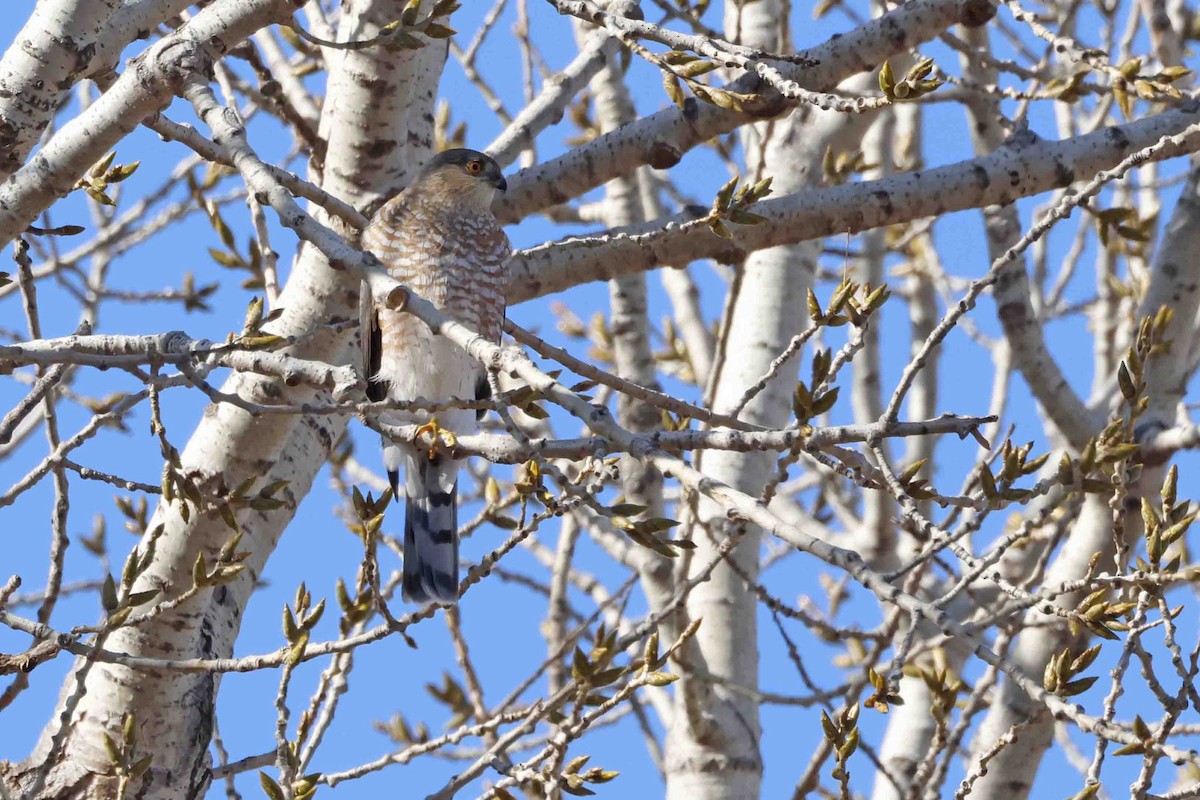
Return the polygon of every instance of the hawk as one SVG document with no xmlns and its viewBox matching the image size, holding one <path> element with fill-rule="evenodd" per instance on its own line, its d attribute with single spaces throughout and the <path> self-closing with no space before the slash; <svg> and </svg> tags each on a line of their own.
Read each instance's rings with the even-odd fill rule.
<svg viewBox="0 0 1200 800">
<path fill-rule="evenodd" d="M 467 149 L 450 149 L 435 156 L 410 185 L 379 209 L 364 234 L 363 246 L 379 258 L 392 276 L 447 314 L 493 342 L 499 342 L 505 310 L 509 241 L 491 211 L 492 201 L 508 187 L 498 164 L 486 154 Z M 404 469 L 406 501 L 402 594 L 404 601 L 419 603 L 455 603 L 458 598 L 457 476 L 460 463 L 443 453 L 418 449 L 383 439 L 383 459 L 394 494 L 398 497 L 399 470 Z M 361 326 L 369 399 L 412 400 L 480 399 L 488 395 L 488 380 L 482 365 L 450 340 L 437 335 L 413 315 L 376 306 L 368 290 L 363 291 Z M 451 409 L 436 413 L 436 426 L 457 434 L 474 433 L 483 411 Z M 392 418 L 404 423 L 431 423 L 430 414 L 401 412 Z"/>
</svg>

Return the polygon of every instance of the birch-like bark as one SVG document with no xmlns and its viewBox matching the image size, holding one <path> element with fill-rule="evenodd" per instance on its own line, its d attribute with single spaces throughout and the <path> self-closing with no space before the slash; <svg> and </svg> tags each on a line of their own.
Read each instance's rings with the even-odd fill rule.
<svg viewBox="0 0 1200 800">
<path fill-rule="evenodd" d="M 197 481 L 206 496 L 218 495 L 251 476 L 259 487 L 280 479 L 289 483 L 277 496 L 286 501 L 285 508 L 267 512 L 239 510 L 236 517 L 244 535 L 239 549 L 250 552 L 246 569 L 233 583 L 200 593 L 196 598 L 134 630 L 122 629 L 108 640 L 108 646 L 126 653 L 174 658 L 230 656 L 246 603 L 269 555 L 345 425 L 345 417 L 272 415 L 256 418 L 228 403 L 210 407 L 182 454 L 182 472 Z M 138 796 L 161 799 L 203 796 L 208 780 L 208 750 L 217 680 L 214 676 L 136 671 L 115 665 L 95 665 L 82 681 L 87 692 L 75 703 L 63 755 L 40 796 L 50 797 L 72 786 L 83 796 L 100 796 L 112 780 L 102 735 L 117 735 L 124 712 L 133 714 L 144 747 L 151 748 L 154 760 Z M 345 53 L 330 78 L 320 129 L 328 143 L 323 186 L 340 198 L 360 205 L 400 189 L 409 170 L 428 156 L 432 146 L 433 102 L 446 51 L 444 42 L 432 42 L 417 52 L 379 47 Z M 311 330 L 334 318 L 352 318 L 357 308 L 358 283 L 333 270 L 315 248 L 303 248 L 279 302 L 284 315 L 271 326 L 272 332 L 287 335 Z M 192 564 L 202 552 L 210 563 L 231 533 L 218 514 L 193 512 L 188 522 L 180 516 L 178 503 L 161 503 L 149 527 L 164 526 L 152 565 L 134 589 L 163 584 L 168 599 L 190 588 Z M 400 15 L 404 2 L 377 0 L 345 4 L 339 36 L 343 40 L 367 38 Z M 236 374 L 223 390 L 263 403 L 328 399 L 305 388 L 288 389 L 281 381 Z M 292 356 L 332 363 L 346 363 L 353 345 L 348 334 L 318 333 L 288 352 Z M 59 724 L 51 722 L 26 766 L 29 775 L 49 756 Z M 75 683 L 67 679 L 63 700 L 72 696 Z M 340 224 L 315 208 L 319 219 L 329 225 Z"/>
<path fill-rule="evenodd" d="M 1196 173 L 1193 169 L 1155 257 L 1150 282 L 1139 313 L 1150 316 L 1164 303 L 1177 310 L 1167 338 L 1179 337 L 1180 349 L 1149 359 L 1146 368 L 1147 395 L 1151 402 L 1134 435 L 1141 441 L 1172 423 L 1189 374 L 1188 353 L 1200 295 L 1195 281 L 1200 215 L 1196 200 Z M 1021 735 L 997 754 L 974 787 L 971 797 L 985 800 L 1026 797 L 1053 735 L 1054 720 L 1048 715 L 1033 716 L 1041 708 L 1010 681 L 1004 681 L 998 701 L 991 708 L 972 746 L 976 757 L 1016 725 L 1023 725 Z M 1113 558 L 1113 512 L 1104 496 L 1089 495 L 1079 516 L 1043 583 L 1050 586 L 1083 577 L 1093 556 L 1099 554 L 1102 564 Z M 1033 623 L 1047 622 L 1038 612 L 1030 612 L 1013 649 L 1013 659 L 1030 675 L 1040 675 L 1051 657 L 1077 641 L 1060 621 L 1033 628 Z M 1151 495 L 1161 485 L 1164 469 L 1162 464 L 1146 466 L 1132 489 L 1132 494 Z M 1025 373 L 1032 390 L 1041 399 L 1046 391 L 1071 392 L 1063 380 L 1059 389 L 1053 385 L 1062 378 L 1056 369 L 1047 374 Z M 1088 429 L 1073 433 L 1066 427 L 1052 410 L 1049 415 L 1075 447 L 1079 436 L 1094 436 L 1096 412 L 1089 414 Z M 971 106 L 980 143 L 988 137 L 988 113 Z M 1135 541 L 1141 527 L 1137 514 L 1126 514 L 1124 536 Z M 1015 230 L 1008 238 L 994 236 L 989 222 L 989 246 L 1001 252 L 1016 238 Z M 1009 334 L 1018 366 L 1030 353 L 1016 354 L 1021 344 L 1030 345 L 1029 337 L 1015 338 Z M 1060 598 L 1059 605 L 1070 608 L 1082 598 L 1080 592 Z M 1039 327 L 1033 349 L 1044 348 Z M 1007 302 L 1029 304 L 1011 293 Z M 1017 225 L 1015 219 L 1003 223 L 1011 229 Z"/>
<path fill-rule="evenodd" d="M 1153 315 L 1164 305 L 1175 311 L 1166 336 L 1172 343 L 1169 352 L 1148 361 L 1145 372 L 1150 406 L 1136 433 L 1140 442 L 1176 424 L 1178 407 L 1193 372 L 1189 356 L 1195 344 L 1197 312 L 1200 307 L 1200 180 L 1200 162 L 1193 157 L 1190 173 L 1177 202 L 1151 265 L 1151 279 L 1138 311 L 1139 317 Z"/>
<path fill-rule="evenodd" d="M 666 797 L 670 800 L 728 800 L 759 797 L 763 767 L 760 751 L 761 731 L 757 701 L 696 676 L 684 676 L 678 685 L 665 748 Z M 722 353 L 713 361 L 716 372 L 708 377 L 714 409 L 731 412 L 747 387 L 753 385 L 788 342 L 804 326 L 804 277 L 800 270 L 785 270 L 794 257 L 806 257 L 810 273 L 815 267 L 816 252 L 784 249 L 755 253 L 743 266 L 742 277 L 731 284 L 731 292 L 740 290 L 731 309 Z M 686 601 L 688 618 L 704 620 L 686 655 L 696 669 L 752 690 L 758 687 L 757 599 L 738 572 L 757 580 L 760 531 L 748 525 L 742 540 L 728 557 L 737 567 L 719 564 L 707 581 L 697 586 Z M 749 6 L 730 1 L 725 4 L 725 34 L 732 41 L 774 52 L 783 47 L 783 4 L 777 0 L 762 0 Z M 748 181 L 771 173 L 776 185 L 795 177 L 793 170 L 781 169 L 778 147 L 796 143 L 781 141 L 791 136 L 772 133 L 777 125 L 795 135 L 791 119 L 753 126 L 742 133 Z M 770 456 L 709 453 L 701 458 L 705 472 L 748 493 L 757 494 L 770 475 Z M 690 573 L 715 557 L 724 540 L 738 533 L 719 505 L 702 498 L 697 504 L 696 547 L 688 565 Z M 770 386 L 746 407 L 741 418 L 760 424 L 777 425 L 786 421 L 786 398 L 781 413 L 778 400 L 786 397 L 791 381 L 779 380 L 787 389 Z"/>
<path fill-rule="evenodd" d="M 508 223 L 578 196 L 642 164 L 664 169 L 676 165 L 687 151 L 717 136 L 729 133 L 756 119 L 749 114 L 689 100 L 681 108 L 673 105 L 599 137 L 559 157 L 521 171 L 511 182 L 498 217 Z M 933 38 L 955 23 L 982 24 L 995 12 L 988 0 L 911 0 L 879 18 L 799 53 L 805 66 L 772 62 L 786 78 L 812 90 L 827 91 L 853 75 L 873 70 L 883 59 Z M 729 86 L 733 91 L 754 92 L 762 89 L 757 75 L 746 75 Z M 786 106 L 782 98 L 773 99 L 769 97 L 760 112 L 764 117 L 784 111 Z"/>
<path fill-rule="evenodd" d="M 81 78 L 113 69 L 123 49 L 132 41 L 145 36 L 159 24 L 176 15 L 190 4 L 187 0 L 133 0 L 123 3 L 118 0 L 52 0 L 38 3 L 26 24 L 0 61 L 0 180 L 5 179 L 22 164 L 57 109 L 67 90 Z"/>
<path fill-rule="evenodd" d="M 213 62 L 262 27 L 287 19 L 295 8 L 289 0 L 232 0 L 211 4 L 181 26 L 132 60 L 128 68 L 98 100 L 55 134 L 34 157 L 10 175 L 0 186 L 0 242 L 7 242 L 21 233 L 53 202 L 73 191 L 80 177 L 141 122 L 169 105 L 184 76 L 193 70 L 207 70 Z"/>
<path fill-rule="evenodd" d="M 629 275 L 610 280 L 609 289 L 615 374 L 643 386 L 658 389 L 657 365 L 651 348 L 646 275 Z M 597 124 L 603 133 L 637 120 L 637 116 L 616 50 L 606 51 L 604 65 L 590 84 Z M 643 192 L 642 182 L 648 177 L 639 169 L 607 183 L 602 215 L 604 224 L 614 228 L 639 223 L 658 216 L 659 209 L 645 207 L 653 195 Z M 646 518 L 663 517 L 662 476 L 654 466 L 642 460 L 626 455 L 620 461 L 621 485 L 626 501 L 647 507 Z M 635 548 L 632 553 L 650 608 L 657 612 L 670 600 L 673 593 L 672 571 L 673 561 L 645 548 Z M 662 424 L 658 408 L 625 394 L 617 394 L 617 420 L 628 430 L 639 433 L 658 429 Z M 591 27 L 579 25 L 577 29 L 581 47 L 588 47 L 596 35 Z M 667 620 L 662 627 L 662 639 L 672 641 L 678 634 L 678 626 Z M 626 14 L 633 3 L 608 3 Z"/>
<path fill-rule="evenodd" d="M 816 242 L 761 250 L 745 258 L 721 354 L 715 359 L 717 373 L 711 376 L 714 409 L 729 413 L 807 323 L 806 294 L 812 282 L 820 247 Z M 745 798 L 759 796 L 762 766 L 758 751 L 759 729 L 757 703 L 743 694 L 730 692 L 722 686 L 697 686 L 695 679 L 683 678 L 667 743 L 666 766 L 669 798 Z M 738 569 L 721 565 L 691 593 L 687 606 L 689 618 L 705 619 L 695 640 L 702 669 L 751 690 L 758 685 L 756 597 L 739 573 L 757 579 L 759 532 L 751 525 L 731 555 Z M 863 134 L 872 115 L 843 115 L 802 108 L 786 119 L 756 125 L 743 139 L 747 157 L 747 181 L 770 175 L 775 193 L 794 192 L 819 184 L 822 179 L 821 164 L 828 143 L 853 140 Z M 729 3 L 726 7 L 726 36 L 768 51 L 786 46 L 780 19 L 783 5 L 764 1 L 752 4 Z M 773 473 L 774 458 L 768 455 L 707 452 L 702 456 L 703 472 L 752 495 L 759 494 Z M 791 395 L 800 358 L 796 357 L 744 408 L 741 419 L 774 428 L 786 425 L 791 415 Z M 714 557 L 719 544 L 735 531 L 719 504 L 701 499 L 697 512 L 701 529 L 694 537 L 697 547 L 691 558 L 693 567 Z"/>
<path fill-rule="evenodd" d="M 1091 177 L 1167 137 L 1180 137 L 1155 153 L 1158 160 L 1175 157 L 1200 149 L 1200 105 L 1190 102 L 1178 108 L 1066 140 L 1038 140 L 1013 143 L 985 156 L 916 173 L 910 172 L 882 179 L 771 197 L 757 203 L 753 211 L 767 218 L 762 224 L 732 227 L 732 241 L 711 233 L 706 225 L 683 215 L 606 234 L 573 239 L 517 252 L 511 263 L 510 304 L 549 294 L 583 283 L 650 269 L 662 264 L 684 263 L 711 257 L 736 263 L 748 252 L 837 233 L 854 232 L 965 209 L 1007 203 Z"/>
<path fill-rule="evenodd" d="M 0 61 L 0 180 L 6 178 L 21 164 L 51 118 L 63 93 L 90 63 L 100 35 L 116 9 L 121 5 L 120 0 L 54 0 L 39 3 Z"/>
</svg>

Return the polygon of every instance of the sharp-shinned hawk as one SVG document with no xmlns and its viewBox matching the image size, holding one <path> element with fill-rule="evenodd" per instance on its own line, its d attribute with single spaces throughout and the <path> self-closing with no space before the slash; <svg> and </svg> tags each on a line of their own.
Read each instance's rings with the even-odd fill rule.
<svg viewBox="0 0 1200 800">
<path fill-rule="evenodd" d="M 498 164 L 484 153 L 456 148 L 436 155 L 411 184 L 379 210 L 364 234 L 363 245 L 380 259 L 393 277 L 448 315 L 492 341 L 499 342 L 504 315 L 509 242 L 490 209 L 495 196 L 507 186 Z M 398 495 L 399 469 L 405 472 L 406 510 L 402 594 L 405 601 L 454 603 L 458 597 L 457 479 L 459 463 L 445 455 L 383 440 L 383 458 L 394 493 Z M 483 366 L 451 341 L 432 332 L 423 322 L 409 314 L 375 306 L 365 286 L 361 326 L 369 396 L 373 400 L 436 400 L 485 398 L 488 384 Z M 475 432 L 481 413 L 468 409 L 451 409 L 435 414 L 438 427 L 459 434 Z M 402 413 L 390 418 L 406 423 L 428 423 L 429 414 Z"/>
</svg>

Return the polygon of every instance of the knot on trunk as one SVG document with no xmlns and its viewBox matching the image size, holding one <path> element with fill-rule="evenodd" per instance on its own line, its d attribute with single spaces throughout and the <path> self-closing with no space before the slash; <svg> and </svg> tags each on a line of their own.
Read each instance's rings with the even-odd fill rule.
<svg viewBox="0 0 1200 800">
<path fill-rule="evenodd" d="M 166 40 L 162 46 L 152 51 L 150 55 L 150 68 L 177 94 L 182 94 L 187 83 L 195 77 L 202 76 L 206 82 L 213 77 L 214 58 L 205 45 L 184 35 L 180 35 Z"/>
<path fill-rule="evenodd" d="M 996 6 L 989 0 L 962 0 L 959 10 L 959 22 L 969 28 L 977 28 L 987 23 L 995 16 Z"/>
</svg>

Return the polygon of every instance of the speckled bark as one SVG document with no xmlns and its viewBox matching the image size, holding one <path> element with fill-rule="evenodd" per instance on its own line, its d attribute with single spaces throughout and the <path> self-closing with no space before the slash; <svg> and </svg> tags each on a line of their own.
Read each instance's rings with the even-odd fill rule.
<svg viewBox="0 0 1200 800">
<path fill-rule="evenodd" d="M 643 163 L 662 170 L 676 165 L 690 149 L 754 120 L 750 114 L 724 109 L 690 99 L 680 108 L 673 105 L 605 134 L 561 156 L 528 169 L 512 180 L 499 216 L 507 223 L 580 195 Z M 993 12 L 989 0 L 914 0 L 873 21 L 798 54 L 814 63 L 803 67 L 772 62 L 788 78 L 814 90 L 829 90 L 848 77 L 873 70 L 881 60 L 933 38 L 957 22 L 986 21 Z M 737 79 L 728 87 L 734 91 L 751 92 L 762 90 L 756 75 Z M 781 98 L 764 106 L 762 113 L 769 116 L 787 110 Z"/>
<path fill-rule="evenodd" d="M 1178 407 L 1193 372 L 1194 360 L 1191 356 L 1196 342 L 1195 322 L 1200 304 L 1200 162 L 1193 157 L 1190 174 L 1168 222 L 1152 263 L 1150 284 L 1138 312 L 1140 316 L 1153 315 L 1164 304 L 1175 311 L 1167 336 L 1172 342 L 1170 352 L 1147 362 L 1146 382 L 1155 391 L 1149 392 L 1150 404 L 1137 432 L 1140 441 L 1176 424 Z"/>
<path fill-rule="evenodd" d="M 667 744 L 667 797 L 679 800 L 694 798 L 736 800 L 759 797 L 763 767 L 759 750 L 761 735 L 757 702 L 721 686 L 686 677 L 681 682 Z M 715 382 L 714 407 L 728 413 L 807 323 L 805 298 L 812 281 L 820 245 L 816 242 L 757 250 L 745 260 L 731 315 L 723 359 L 718 357 L 719 373 L 709 378 Z M 731 557 L 739 569 L 721 565 L 688 596 L 688 617 L 704 619 L 690 655 L 705 670 L 751 690 L 758 686 L 757 598 L 740 574 L 757 577 L 760 531 L 751 525 Z M 801 109 L 785 119 L 756 125 L 743 134 L 748 179 L 771 175 L 773 192 L 781 194 L 806 190 L 822 182 L 821 162 L 827 145 L 835 141 L 858 141 L 875 115 L 847 115 Z M 773 475 L 775 458 L 764 453 L 705 452 L 700 462 L 705 473 L 755 497 Z M 749 45 L 770 50 L 788 46 L 779 25 L 780 5 L 764 1 L 748 5 L 726 5 L 726 35 Z M 794 360 L 746 406 L 741 419 L 770 427 L 784 426 L 791 415 L 790 399 L 800 358 Z M 697 546 L 690 559 L 694 570 L 709 562 L 732 529 L 722 507 L 704 499 L 697 506 L 702 529 L 693 536 Z"/>
<path fill-rule="evenodd" d="M 166 37 L 132 60 L 120 78 L 88 110 L 66 124 L 36 155 L 0 184 L 0 243 L 6 243 L 26 229 L 51 204 L 73 190 L 79 178 L 143 120 L 166 107 L 172 100 L 184 74 L 192 70 L 208 71 L 212 61 L 266 25 L 288 17 L 294 6 L 287 0 L 244 0 L 212 4 L 174 33 Z M 0 148 L 5 135 L 0 131 Z"/>
<path fill-rule="evenodd" d="M 211 492 L 257 476 L 260 486 L 281 479 L 290 483 L 279 495 L 288 505 L 273 512 L 242 512 L 237 515 L 245 535 L 240 547 L 251 552 L 245 572 L 232 585 L 201 593 L 196 599 L 132 632 L 122 631 L 107 642 L 113 649 L 133 654 L 168 657 L 229 657 L 255 580 L 345 425 L 344 419 L 279 415 L 256 419 L 228 404 L 210 407 L 183 452 L 183 469 Z M 408 171 L 427 156 L 432 146 L 432 107 L 446 51 L 442 42 L 414 52 L 382 48 L 344 54 L 331 78 L 320 129 L 328 141 L 324 187 L 344 199 L 362 205 L 401 187 Z M 124 710 L 135 714 L 143 747 L 154 747 L 154 763 L 138 796 L 150 800 L 202 796 L 207 786 L 211 713 L 217 687 L 212 676 L 137 673 L 112 665 L 96 665 L 86 677 L 86 693 L 75 712 L 65 758 L 40 797 L 102 797 L 109 789 L 98 775 L 108 771 L 101 735 L 118 727 Z M 331 270 L 314 248 L 304 248 L 279 301 L 285 312 L 272 329 L 286 336 L 356 312 L 358 284 Z M 191 567 L 200 551 L 212 558 L 231 532 L 217 515 L 194 515 L 185 523 L 176 504 L 159 506 L 150 526 L 165 525 L 153 565 L 141 584 L 165 583 L 169 597 L 189 588 Z M 348 2 L 340 37 L 364 38 L 400 14 L 403 1 Z M 285 388 L 280 382 L 242 374 L 232 379 L 222 390 L 264 402 L 315 399 L 309 390 Z M 346 363 L 352 343 L 346 335 L 310 336 L 294 355 L 335 363 Z M 30 769 L 43 762 L 55 725 L 51 723 L 27 765 Z"/>
<path fill-rule="evenodd" d="M 1028 136 L 1006 144 L 990 155 L 929 170 L 904 173 L 877 181 L 863 182 L 768 198 L 753 209 L 769 221 L 754 226 L 735 226 L 733 241 L 718 237 L 702 225 L 686 226 L 687 217 L 624 229 L 619 236 L 602 235 L 518 252 L 512 262 L 511 304 L 583 283 L 654 268 L 658 265 L 710 258 L 739 262 L 746 252 L 782 244 L 806 241 L 836 233 L 850 233 L 969 208 L 1008 203 L 1082 180 L 1119 163 L 1124 157 L 1158 142 L 1163 136 L 1179 134 L 1200 120 L 1200 104 L 1189 103 L 1179 108 L 1068 140 L 1043 140 Z M 1200 132 L 1192 131 L 1181 146 L 1163 148 L 1158 158 L 1175 157 L 1200 148 Z"/>
<path fill-rule="evenodd" d="M 0 180 L 6 178 L 21 165 L 45 128 L 66 92 L 81 79 L 112 70 L 126 45 L 136 39 L 145 38 L 153 28 L 190 5 L 189 0 L 133 0 L 123 3 L 116 0 L 48 0 L 37 4 L 26 24 L 0 61 Z"/>
<path fill-rule="evenodd" d="M 117 0 L 56 0 L 38 4 L 0 62 L 0 179 L 6 177 L 20 165 L 51 117 L 63 92 L 72 86 L 77 76 L 90 65 L 100 34 L 114 12 L 122 4 Z"/>
<path fill-rule="evenodd" d="M 617 374 L 642 385 L 658 389 L 657 367 L 651 346 L 645 274 L 636 274 L 614 279 L 609 285 L 614 362 Z M 590 84 L 597 123 L 605 133 L 635 121 L 637 116 L 616 52 L 607 57 L 604 66 Z M 616 227 L 643 222 L 661 215 L 653 193 L 644 192 L 643 182 L 651 177 L 636 170 L 606 184 L 603 215 L 605 224 Z M 653 465 L 629 456 L 622 456 L 620 463 L 622 488 L 626 501 L 647 506 L 646 518 L 663 516 L 663 476 Z M 673 560 L 639 547 L 633 554 L 650 607 L 657 610 L 672 598 L 673 591 Z M 654 406 L 622 394 L 617 397 L 617 420 L 628 430 L 639 432 L 655 430 L 661 426 L 660 410 Z M 678 633 L 679 626 L 669 619 L 661 626 L 663 640 L 672 640 Z M 585 46 L 594 30 L 590 26 L 576 25 L 577 35 L 581 47 Z M 620 3 L 608 3 L 608 7 L 628 12 Z"/>
</svg>

